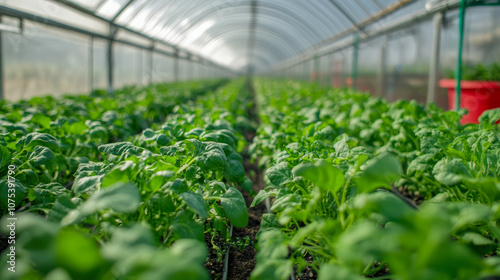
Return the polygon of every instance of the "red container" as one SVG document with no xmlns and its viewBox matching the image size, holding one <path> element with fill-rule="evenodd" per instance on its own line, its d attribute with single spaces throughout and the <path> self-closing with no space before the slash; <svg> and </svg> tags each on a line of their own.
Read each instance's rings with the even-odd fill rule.
<svg viewBox="0 0 500 280">
<path fill-rule="evenodd" d="M 461 120 L 461 124 L 474 123 L 479 123 L 478 119 L 481 114 L 486 110 L 492 109 L 500 107 L 500 83 L 491 81 L 461 81 L 461 108 L 465 108 L 468 109 L 469 113 L 463 116 Z M 454 110 L 455 104 L 455 91 L 456 81 L 453 79 L 442 79 L 439 83 L 440 87 L 448 89 L 448 98 L 450 110 Z"/>
</svg>

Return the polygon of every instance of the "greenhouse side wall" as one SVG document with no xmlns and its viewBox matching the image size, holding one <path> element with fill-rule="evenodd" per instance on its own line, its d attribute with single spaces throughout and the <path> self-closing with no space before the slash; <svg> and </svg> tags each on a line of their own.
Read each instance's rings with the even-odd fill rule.
<svg viewBox="0 0 500 280">
<path fill-rule="evenodd" d="M 422 103 L 426 102 L 432 46 L 433 30 L 433 22 L 432 18 L 365 41 L 361 41 L 358 48 L 357 78 L 354 85 L 351 79 L 354 47 L 350 46 L 316 58 L 320 64 L 315 66 L 314 55 L 310 54 L 309 59 L 287 68 L 274 70 L 276 76 L 316 82 L 326 86 L 341 87 L 355 86 L 359 90 L 394 101 L 400 99 L 413 99 Z M 465 25 L 465 30 L 463 60 L 463 64 L 488 64 L 500 61 L 500 52 L 497 47 L 500 43 L 500 19 L 497 15 L 500 9 L 496 7 L 472 7 L 467 10 Z M 441 27 L 440 53 L 439 68 L 437 80 L 446 77 L 448 72 L 454 71 L 457 54 L 458 27 L 458 11 L 452 10 L 445 13 Z M 448 109 L 448 103 L 447 90 L 438 87 L 434 102 L 443 109 Z"/>
</svg>

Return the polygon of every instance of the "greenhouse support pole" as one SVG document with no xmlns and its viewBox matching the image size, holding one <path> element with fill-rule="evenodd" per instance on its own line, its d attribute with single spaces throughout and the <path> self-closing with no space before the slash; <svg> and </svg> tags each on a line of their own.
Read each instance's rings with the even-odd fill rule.
<svg viewBox="0 0 500 280">
<path fill-rule="evenodd" d="M 173 58 L 174 60 L 173 69 L 174 81 L 178 81 L 179 79 L 179 52 L 176 50 L 175 54 Z"/>
<path fill-rule="evenodd" d="M 353 51 L 352 71 L 351 75 L 352 89 L 356 90 L 357 79 L 358 71 L 358 62 L 359 42 L 359 34 L 357 33 L 354 34 Z"/>
<path fill-rule="evenodd" d="M 94 58 L 94 53 L 93 48 L 94 38 L 95 37 L 91 36 L 89 42 L 89 48 L 88 53 L 89 57 L 88 64 L 89 85 L 89 89 L 90 93 L 92 93 L 94 89 L 93 71 L 94 65 L 93 66 Z"/>
<path fill-rule="evenodd" d="M 384 94 L 386 86 L 386 72 L 387 66 L 386 68 L 387 58 L 387 36 L 384 36 L 383 39 L 384 40 L 381 46 L 380 51 L 380 60 L 379 71 L 377 87 L 377 95 L 380 97 L 384 97 Z"/>
<path fill-rule="evenodd" d="M 319 83 L 319 58 L 316 54 L 313 59 L 314 66 L 313 75 L 313 82 Z"/>
<path fill-rule="evenodd" d="M 435 98 L 437 86 L 437 80 L 439 64 L 440 56 L 441 26 L 442 28 L 443 13 L 441 12 L 435 14 L 433 20 L 433 28 L 434 26 L 433 37 L 432 50 L 431 54 L 430 63 L 428 83 L 428 87 L 427 98 L 426 103 L 429 104 L 435 102 Z"/>
<path fill-rule="evenodd" d="M 153 47 L 148 53 L 148 58 L 149 66 L 148 64 L 149 69 L 148 78 L 148 85 L 151 85 L 153 82 L 153 77 L 154 67 L 153 62 L 154 64 L 153 55 Z"/>
<path fill-rule="evenodd" d="M 461 99 L 461 88 L 462 68 L 461 66 L 462 62 L 463 42 L 464 28 L 465 20 L 466 0 L 461 0 L 459 7 L 459 19 L 458 17 L 459 22 L 458 31 L 459 31 L 458 38 L 458 49 L 456 66 L 455 75 L 456 86 L 455 87 L 455 111 L 458 111 L 460 109 Z"/>
<path fill-rule="evenodd" d="M 113 41 L 111 38 L 108 42 L 107 51 L 107 69 L 108 89 L 108 93 L 113 93 L 114 89 L 113 91 Z"/>
</svg>

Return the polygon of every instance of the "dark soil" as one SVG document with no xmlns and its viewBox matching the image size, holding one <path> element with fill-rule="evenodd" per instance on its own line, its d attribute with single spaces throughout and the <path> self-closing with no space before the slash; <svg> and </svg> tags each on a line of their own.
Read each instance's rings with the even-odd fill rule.
<svg viewBox="0 0 500 280">
<path fill-rule="evenodd" d="M 228 279 L 235 280 L 244 280 L 249 279 L 251 273 L 255 267 L 256 263 L 255 257 L 256 253 L 255 246 L 257 232 L 259 232 L 262 215 L 267 212 L 264 204 L 262 203 L 256 207 L 250 208 L 253 197 L 247 191 L 241 190 L 248 208 L 249 216 L 248 226 L 241 228 L 233 228 L 232 242 L 234 243 L 240 240 L 244 240 L 247 236 L 250 240 L 250 244 L 243 248 L 239 248 L 233 245 L 230 246 L 230 251 L 228 267 Z M 257 164 L 250 161 L 250 157 L 245 149 L 243 156 L 244 160 L 243 164 L 246 172 L 246 176 L 251 179 L 253 183 L 253 187 L 252 191 L 256 193 L 266 186 L 263 179 L 264 173 L 258 168 Z M 248 112 L 250 119 L 259 121 L 256 111 L 255 101 L 253 106 Z M 251 143 L 256 134 L 255 131 L 246 131 L 244 134 L 246 140 Z M 249 83 L 249 89 L 253 95 L 253 89 L 251 83 Z"/>
<path fill-rule="evenodd" d="M 407 186 L 403 186 L 398 188 L 397 189 L 401 195 L 407 198 L 412 201 L 418 206 L 424 201 L 424 197 L 421 196 L 418 192 L 419 191 L 414 191 L 408 190 Z"/>
<path fill-rule="evenodd" d="M 226 247 L 226 243 L 223 237 L 219 235 L 217 237 L 213 242 L 218 248 L 219 246 L 219 251 L 221 251 L 222 255 L 218 257 L 217 249 L 212 246 L 211 238 L 211 234 L 205 234 L 205 241 L 209 250 L 209 255 L 204 265 L 210 274 L 212 280 L 218 280 L 222 279 L 224 268 L 224 262 Z"/>
<path fill-rule="evenodd" d="M 294 269 L 295 273 L 295 278 L 298 280 L 314 280 L 318 278 L 316 271 L 309 266 L 307 266 L 299 273 L 297 270 L 297 268 Z M 312 256 L 308 255 L 305 259 L 308 263 L 313 263 L 313 261 L 314 261 Z"/>
</svg>

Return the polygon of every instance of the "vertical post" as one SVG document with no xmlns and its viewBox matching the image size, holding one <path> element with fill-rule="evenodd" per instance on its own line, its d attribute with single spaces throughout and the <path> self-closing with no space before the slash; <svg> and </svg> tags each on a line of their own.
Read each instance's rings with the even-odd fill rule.
<svg viewBox="0 0 500 280">
<path fill-rule="evenodd" d="M 317 83 L 319 83 L 319 69 L 320 71 L 319 62 L 319 58 L 315 53 L 314 59 L 313 57 L 314 63 L 313 61 L 314 65 L 313 80 L 313 81 Z"/>
<path fill-rule="evenodd" d="M 144 65 L 143 56 L 144 56 L 143 52 L 144 51 L 139 49 L 137 55 L 138 53 L 138 59 L 140 62 L 138 63 L 137 75 L 137 83 L 141 86 L 145 85 L 144 84 Z"/>
<path fill-rule="evenodd" d="M 357 79 L 358 71 L 358 62 L 359 42 L 359 34 L 357 33 L 354 34 L 353 53 L 352 70 L 351 74 L 352 84 L 352 89 L 356 90 Z"/>
<path fill-rule="evenodd" d="M 176 50 L 174 58 L 173 70 L 174 80 L 175 82 L 179 80 L 179 54 L 178 50 Z"/>
<path fill-rule="evenodd" d="M 439 65 L 440 55 L 441 28 L 442 24 L 443 17 L 443 13 L 441 12 L 435 14 L 433 20 L 433 25 L 434 29 L 432 49 L 429 72 L 428 87 L 427 98 L 426 103 L 429 104 L 435 101 L 436 90 L 437 84 L 437 78 Z"/>
<path fill-rule="evenodd" d="M 462 62 L 463 37 L 464 33 L 465 13 L 466 7 L 466 0 L 460 0 L 459 13 L 459 25 L 458 29 L 459 33 L 458 40 L 458 49 L 456 66 L 455 75 L 456 86 L 455 87 L 455 109 L 457 112 L 460 108 L 461 100 L 461 86 L 462 70 L 461 66 Z"/>
<path fill-rule="evenodd" d="M 383 39 L 384 40 L 381 46 L 380 51 L 380 59 L 378 80 L 377 87 L 377 96 L 382 97 L 384 97 L 384 94 L 386 86 L 386 72 L 387 66 L 386 68 L 387 58 L 387 36 L 384 36 Z"/>
<path fill-rule="evenodd" d="M 112 93 L 113 91 L 113 42 L 110 38 L 110 40 L 108 40 L 107 53 L 107 69 L 108 87 L 108 93 Z"/>
<path fill-rule="evenodd" d="M 114 91 L 113 85 L 114 71 L 113 47 L 114 43 L 114 38 L 118 30 L 117 27 L 110 23 L 109 28 L 109 36 L 107 48 L 107 63 L 108 93 L 113 93 Z"/>
<path fill-rule="evenodd" d="M 94 81 L 93 72 L 94 64 L 93 66 L 94 58 L 94 50 L 93 46 L 94 38 L 95 37 L 91 36 L 89 41 L 89 45 L 88 56 L 89 56 L 88 61 L 88 74 L 89 88 L 89 92 L 92 93 L 94 89 Z"/>
<path fill-rule="evenodd" d="M 153 84 L 153 77 L 154 69 L 153 50 L 154 45 L 148 53 L 148 64 L 149 70 L 148 79 L 148 83 L 149 85 Z"/>
</svg>

